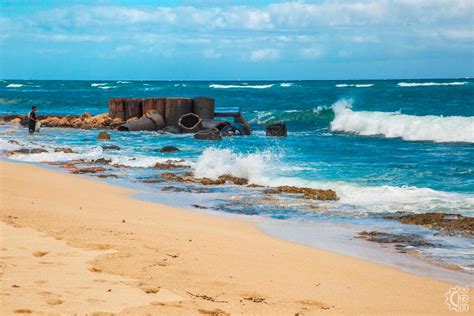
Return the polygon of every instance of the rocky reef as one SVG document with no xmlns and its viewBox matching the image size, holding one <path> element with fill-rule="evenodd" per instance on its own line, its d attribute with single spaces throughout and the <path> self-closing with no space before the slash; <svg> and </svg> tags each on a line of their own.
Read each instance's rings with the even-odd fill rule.
<svg viewBox="0 0 474 316">
<path fill-rule="evenodd" d="M 279 186 L 264 191 L 264 193 L 269 194 L 295 194 L 302 195 L 302 198 L 306 199 L 323 200 L 337 200 L 338 198 L 336 192 L 332 190 L 328 189 L 327 190 L 321 189 L 316 189 L 304 187 L 288 186 Z"/>
<path fill-rule="evenodd" d="M 112 118 L 106 113 L 100 114 L 93 116 L 87 112 L 81 115 L 49 115 L 51 116 L 38 115 L 38 118 L 42 125 L 48 127 L 76 128 L 79 129 L 114 129 L 124 123 L 120 118 Z M 26 115 L 3 115 L 0 120 L 4 122 L 26 125 L 27 121 Z"/>
</svg>

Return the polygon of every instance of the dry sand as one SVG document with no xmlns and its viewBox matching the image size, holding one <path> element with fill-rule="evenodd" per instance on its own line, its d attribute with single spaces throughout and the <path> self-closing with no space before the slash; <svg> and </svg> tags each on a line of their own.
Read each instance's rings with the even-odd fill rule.
<svg viewBox="0 0 474 316">
<path fill-rule="evenodd" d="M 445 294 L 452 284 L 400 272 L 395 269 L 342 255 L 317 250 L 267 236 L 249 223 L 237 220 L 204 215 L 166 206 L 135 200 L 129 197 L 132 191 L 82 177 L 56 172 L 31 165 L 0 162 L 0 201 L 1 217 L 0 274 L 1 278 L 0 301 L 0 315 L 25 313 L 38 314 L 82 314 L 107 313 L 130 314 L 198 314 L 206 315 L 251 314 L 307 315 L 316 314 L 381 314 L 425 315 L 453 314 L 445 303 Z"/>
</svg>

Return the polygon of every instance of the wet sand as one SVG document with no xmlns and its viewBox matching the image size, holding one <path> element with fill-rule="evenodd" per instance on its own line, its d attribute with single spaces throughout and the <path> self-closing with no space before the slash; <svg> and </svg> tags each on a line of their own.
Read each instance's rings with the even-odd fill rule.
<svg viewBox="0 0 474 316">
<path fill-rule="evenodd" d="M 445 303 L 445 294 L 453 284 L 412 275 L 393 268 L 338 254 L 322 251 L 271 237 L 261 232 L 252 224 L 238 220 L 206 215 L 130 198 L 133 191 L 76 175 L 65 174 L 26 164 L 0 162 L 1 243 L 0 247 L 1 299 L 0 311 L 2 315 L 23 313 L 42 314 L 60 313 L 179 314 L 223 315 L 228 314 L 281 314 L 285 315 L 338 314 L 413 314 L 452 314 Z M 470 300 L 474 301 L 472 290 Z"/>
</svg>

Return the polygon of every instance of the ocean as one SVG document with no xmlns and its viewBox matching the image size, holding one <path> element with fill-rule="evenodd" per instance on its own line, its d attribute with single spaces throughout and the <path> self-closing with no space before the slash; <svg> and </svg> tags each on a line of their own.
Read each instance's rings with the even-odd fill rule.
<svg viewBox="0 0 474 316">
<path fill-rule="evenodd" d="M 406 225 L 383 217 L 398 212 L 414 213 L 445 212 L 474 216 L 474 79 L 445 79 L 441 80 L 287 81 L 85 81 L 0 80 L 0 114 L 26 114 L 34 104 L 39 108 L 38 114 L 97 114 L 107 112 L 108 99 L 114 97 L 187 97 L 206 96 L 215 98 L 217 107 L 240 107 L 253 129 L 253 135 L 244 137 L 229 137 L 217 142 L 193 140 L 192 135 L 163 135 L 153 132 L 111 132 L 111 144 L 121 146 L 120 151 L 105 151 L 96 140 L 97 131 L 47 128 L 30 138 L 25 128 L 10 124 L 0 125 L 0 149 L 5 151 L 25 147 L 44 147 L 52 152 L 26 155 L 12 155 L 9 159 L 33 163 L 67 161 L 81 158 L 92 159 L 105 157 L 124 167 L 111 169 L 109 173 L 119 177 L 108 181 L 136 187 L 144 193 L 140 197 L 180 206 L 219 213 L 236 214 L 270 220 L 291 227 L 300 222 L 308 230 L 328 224 L 338 227 L 350 227 L 351 232 L 370 230 L 421 235 L 436 246 L 414 248 L 424 259 L 440 264 L 455 264 L 469 274 L 474 275 L 474 247 L 471 238 L 444 235 L 420 226 Z M 226 174 L 247 178 L 250 183 L 266 186 L 292 185 L 335 190 L 340 200 L 316 202 L 285 196 L 273 199 L 265 198 L 261 189 L 227 185 L 213 187 L 159 182 L 159 171 L 150 167 L 169 159 L 184 159 L 183 164 L 190 165 L 196 176 L 213 178 Z M 265 137 L 265 125 L 280 121 L 286 122 L 289 133 L 287 138 Z M 177 146 L 181 152 L 169 154 L 160 153 L 159 148 L 167 145 Z M 53 152 L 55 147 L 70 147 L 77 153 Z M 285 228 L 285 235 L 291 239 L 292 231 Z M 13 138 L 21 144 L 9 143 Z"/>
</svg>

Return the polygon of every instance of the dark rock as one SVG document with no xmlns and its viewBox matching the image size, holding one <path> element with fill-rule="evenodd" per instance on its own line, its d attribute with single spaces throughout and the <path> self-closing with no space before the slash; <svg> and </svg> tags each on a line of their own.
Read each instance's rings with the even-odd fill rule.
<svg viewBox="0 0 474 316">
<path fill-rule="evenodd" d="M 103 150 L 120 150 L 121 148 L 119 146 L 115 145 L 104 145 L 102 146 L 101 146 Z"/>
<path fill-rule="evenodd" d="M 444 213 L 435 213 L 413 214 L 409 214 L 399 213 L 399 214 L 383 217 L 387 219 L 399 220 L 402 224 L 420 225 L 432 229 L 441 231 L 451 236 L 457 235 L 474 238 L 474 217 L 466 217 L 460 214 Z"/>
<path fill-rule="evenodd" d="M 286 186 L 277 186 L 279 187 L 272 188 L 264 191 L 264 193 L 269 194 L 303 194 L 303 199 L 327 200 L 337 200 L 338 198 L 336 192 L 332 190 L 328 189 L 327 190 L 323 189 L 316 189 L 304 187 Z"/>
<path fill-rule="evenodd" d="M 72 153 L 74 153 L 74 152 L 71 148 L 67 148 L 65 147 L 63 148 L 55 148 L 54 151 L 55 152 Z"/>
<path fill-rule="evenodd" d="M 107 170 L 106 168 L 102 167 L 98 166 L 100 167 L 89 167 L 77 169 L 71 172 L 74 174 L 94 174 L 98 172 L 102 172 Z"/>
<path fill-rule="evenodd" d="M 287 131 L 286 124 L 284 123 L 277 123 L 269 125 L 266 128 L 266 136 L 270 136 L 285 137 L 287 136 Z"/>
<path fill-rule="evenodd" d="M 396 244 L 395 246 L 398 248 L 404 248 L 409 246 L 416 247 L 431 247 L 440 246 L 424 240 L 422 236 L 416 234 L 406 235 L 395 234 L 375 231 L 368 232 L 363 230 L 359 235 L 359 237 L 367 240 L 368 241 L 380 243 L 385 244 Z"/>
<path fill-rule="evenodd" d="M 118 178 L 118 176 L 114 174 L 101 174 L 96 177 L 103 178 Z"/>
<path fill-rule="evenodd" d="M 158 169 L 187 169 L 192 167 L 188 165 L 185 165 L 177 164 L 170 160 L 169 160 L 164 163 L 156 163 L 153 168 Z"/>
<path fill-rule="evenodd" d="M 177 147 L 173 146 L 165 146 L 163 147 L 159 150 L 161 154 L 162 153 L 170 153 L 179 152 L 179 149 Z"/>
<path fill-rule="evenodd" d="M 14 140 L 8 140 L 8 143 L 16 145 L 20 145 L 20 143 L 18 141 Z"/>
<path fill-rule="evenodd" d="M 236 177 L 231 175 L 225 174 L 227 175 L 223 175 L 219 176 L 216 180 L 206 178 L 198 179 L 195 181 L 204 185 L 221 185 L 227 183 L 231 183 L 237 185 L 246 185 L 248 184 L 248 180 L 244 178 Z"/>
<path fill-rule="evenodd" d="M 98 136 L 97 139 L 98 140 L 110 140 L 111 138 L 111 137 L 109 133 L 105 131 L 101 131 Z"/>
<path fill-rule="evenodd" d="M 220 136 L 220 132 L 218 129 L 214 128 L 210 129 L 204 130 L 198 132 L 194 134 L 194 139 L 203 140 L 220 140 L 223 138 Z"/>
<path fill-rule="evenodd" d="M 175 126 L 168 126 L 164 128 L 163 131 L 167 133 L 176 134 L 180 134 L 181 132 L 180 128 Z"/>
<path fill-rule="evenodd" d="M 8 156 L 14 155 L 17 154 L 35 154 L 48 152 L 47 150 L 40 148 L 38 148 L 28 149 L 23 148 L 21 149 L 9 151 L 5 154 Z"/>
<path fill-rule="evenodd" d="M 91 160 L 91 163 L 96 164 L 107 164 L 111 163 L 112 160 L 110 159 L 103 158 L 99 158 L 97 159 Z"/>
</svg>

